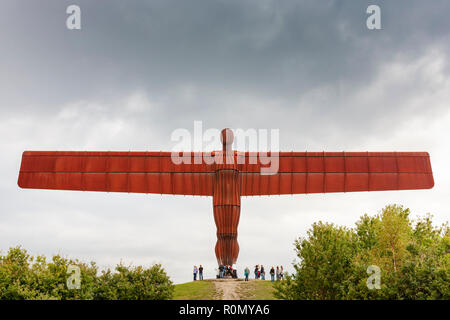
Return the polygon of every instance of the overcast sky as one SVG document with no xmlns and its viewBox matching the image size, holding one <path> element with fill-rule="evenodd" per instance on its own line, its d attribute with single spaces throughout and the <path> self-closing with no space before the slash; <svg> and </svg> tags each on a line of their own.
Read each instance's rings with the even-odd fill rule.
<svg viewBox="0 0 450 320">
<path fill-rule="evenodd" d="M 353 1 L 199 0 L 121 1 L 3 0 L 0 11 L 0 184 L 0 250 L 4 253 L 11 246 L 21 245 L 34 254 L 61 254 L 86 261 L 95 260 L 102 268 L 113 267 L 120 262 L 145 265 L 161 262 L 175 283 L 190 281 L 193 264 L 204 264 L 206 277 L 214 276 L 216 235 L 211 198 L 136 194 L 24 190 L 16 185 L 23 150 L 171 150 L 176 143 L 170 140 L 171 133 L 178 128 L 193 130 L 194 120 L 202 121 L 205 128 L 279 129 L 281 151 L 426 151 L 430 153 L 436 186 L 432 190 L 242 198 L 239 238 L 240 252 L 237 265 L 241 275 L 244 267 L 282 265 L 290 272 L 295 258 L 293 241 L 319 220 L 352 227 L 363 213 L 376 214 L 387 204 L 398 203 L 410 208 L 414 217 L 432 213 L 436 224 L 448 221 L 450 202 L 449 140 L 450 136 L 450 2 L 446 0 L 420 1 Z M 67 30 L 66 7 L 75 3 L 81 7 L 81 30 Z M 381 30 L 368 30 L 366 9 L 372 3 L 381 7 Z"/>
</svg>

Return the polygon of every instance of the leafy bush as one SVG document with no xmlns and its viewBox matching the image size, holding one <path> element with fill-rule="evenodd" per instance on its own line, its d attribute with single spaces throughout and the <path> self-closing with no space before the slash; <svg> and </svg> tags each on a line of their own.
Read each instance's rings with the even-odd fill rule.
<svg viewBox="0 0 450 320">
<path fill-rule="evenodd" d="M 172 298 L 174 287 L 168 278 L 161 266 L 157 264 L 146 270 L 140 266 L 133 268 L 124 266 L 121 264 L 116 267 L 117 273 L 112 273 L 110 270 L 102 272 L 101 276 L 98 278 L 99 284 L 95 292 L 94 299 L 107 300 L 164 300 Z"/>
<path fill-rule="evenodd" d="M 10 248 L 6 256 L 0 256 L 0 299 L 19 300 L 17 299 L 38 300 L 50 299 L 55 300 L 66 300 L 81 299 L 85 300 L 98 299 L 132 300 L 145 299 L 155 299 L 160 300 L 169 299 L 173 296 L 174 287 L 161 265 L 156 264 L 147 269 L 140 266 L 136 267 L 127 267 L 121 264 L 116 267 L 117 272 L 103 271 L 98 276 L 98 269 L 94 261 L 89 265 L 76 260 L 67 259 L 58 255 L 53 256 L 51 262 L 47 262 L 44 256 L 31 257 L 26 250 L 20 247 Z M 68 289 L 67 280 L 71 275 L 67 273 L 68 265 L 77 265 L 80 269 L 80 275 L 81 285 L 79 289 Z"/>
<path fill-rule="evenodd" d="M 306 237 L 297 239 L 294 243 L 299 262 L 294 264 L 295 274 L 286 276 L 286 281 L 276 283 L 276 297 L 284 299 L 450 299 L 450 230 L 447 223 L 437 228 L 433 226 L 431 216 L 419 219 L 415 223 L 409 218 L 410 210 L 397 205 L 385 206 L 380 214 L 373 217 L 363 215 L 352 230 L 321 222 L 313 224 Z M 367 269 L 369 265 L 377 265 L 381 271 L 381 288 L 370 290 L 366 282 L 368 278 Z"/>
</svg>

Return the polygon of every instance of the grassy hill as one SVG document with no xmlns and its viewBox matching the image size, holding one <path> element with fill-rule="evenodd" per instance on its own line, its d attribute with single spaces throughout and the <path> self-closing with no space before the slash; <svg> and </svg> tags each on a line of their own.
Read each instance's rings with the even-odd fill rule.
<svg viewBox="0 0 450 320">
<path fill-rule="evenodd" d="M 219 292 L 217 294 L 214 280 L 205 280 L 203 281 L 199 281 L 191 282 L 175 285 L 175 290 L 173 300 L 212 300 L 221 298 Z M 246 282 L 240 279 L 236 291 L 241 300 L 277 300 L 273 295 L 274 290 L 273 283 L 269 281 L 253 280 Z"/>
<path fill-rule="evenodd" d="M 237 291 L 242 301 L 243 300 L 279 300 L 273 296 L 275 290 L 271 281 L 265 280 L 266 281 L 260 280 L 247 281 L 249 282 L 242 281 L 239 286 Z"/>
<path fill-rule="evenodd" d="M 174 293 L 173 300 L 213 300 L 214 296 L 216 292 L 214 282 L 212 281 L 206 280 L 204 281 L 195 281 L 175 285 L 175 289 Z"/>
</svg>

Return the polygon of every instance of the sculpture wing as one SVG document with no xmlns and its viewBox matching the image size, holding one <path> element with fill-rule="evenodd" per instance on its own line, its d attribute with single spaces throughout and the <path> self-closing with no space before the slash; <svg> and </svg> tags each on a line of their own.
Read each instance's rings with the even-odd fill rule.
<svg viewBox="0 0 450 320">
<path fill-rule="evenodd" d="M 147 193 L 208 196 L 212 195 L 214 171 L 213 166 L 205 163 L 202 159 L 202 153 L 184 153 L 183 157 L 189 158 L 190 164 L 176 164 L 172 161 L 170 152 L 91 152 L 25 151 L 22 156 L 22 161 L 18 181 L 20 188 L 92 191 Z"/>
<path fill-rule="evenodd" d="M 396 190 L 427 189 L 434 187 L 434 183 L 429 154 L 425 152 L 279 152 L 279 170 L 270 175 L 261 174 L 261 167 L 269 167 L 268 162 L 269 158 L 252 153 L 245 153 L 246 163 L 239 166 L 241 181 L 241 196 L 319 193 L 369 191 Z"/>
</svg>

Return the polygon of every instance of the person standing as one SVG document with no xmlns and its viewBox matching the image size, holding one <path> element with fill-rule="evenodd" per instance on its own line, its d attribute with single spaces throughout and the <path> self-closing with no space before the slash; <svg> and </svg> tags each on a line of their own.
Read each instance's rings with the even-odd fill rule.
<svg viewBox="0 0 450 320">
<path fill-rule="evenodd" d="M 194 281 L 198 280 L 196 279 L 197 277 L 197 273 L 198 271 L 197 266 L 194 266 L 193 273 Z"/>
<path fill-rule="evenodd" d="M 281 266 L 280 269 L 280 280 L 283 280 L 284 275 L 283 270 L 283 266 Z"/>
<path fill-rule="evenodd" d="M 258 279 L 259 269 L 258 265 L 256 265 L 255 268 L 254 272 L 255 274 L 255 280 Z"/>
<path fill-rule="evenodd" d="M 271 281 L 274 282 L 275 271 L 273 265 L 271 269 L 270 268 Z"/>
<path fill-rule="evenodd" d="M 278 282 L 280 279 L 280 270 L 278 266 L 276 268 L 276 278 Z"/>
<path fill-rule="evenodd" d="M 249 275 L 250 271 L 248 267 L 246 267 L 244 271 L 245 279 L 245 281 L 249 281 Z"/>
<path fill-rule="evenodd" d="M 201 264 L 198 270 L 199 272 L 199 280 L 203 280 L 203 268 Z"/>
<path fill-rule="evenodd" d="M 221 264 L 219 267 L 219 278 L 223 278 L 224 268 L 223 264 L 222 266 Z"/>
<path fill-rule="evenodd" d="M 263 266 L 262 264 L 260 270 L 261 280 L 265 280 L 265 271 Z"/>
</svg>

